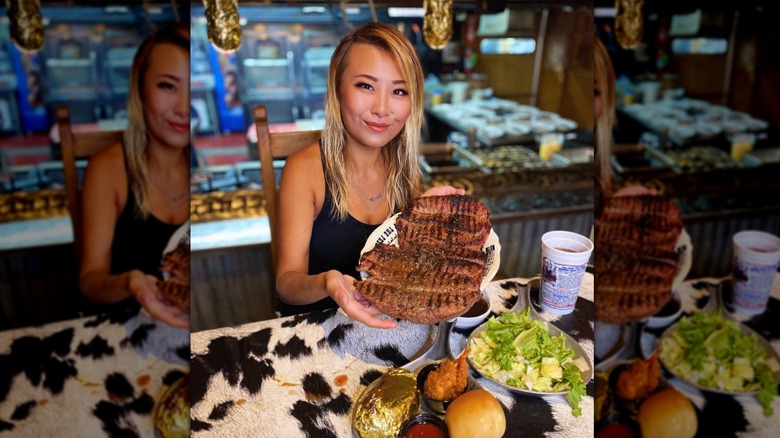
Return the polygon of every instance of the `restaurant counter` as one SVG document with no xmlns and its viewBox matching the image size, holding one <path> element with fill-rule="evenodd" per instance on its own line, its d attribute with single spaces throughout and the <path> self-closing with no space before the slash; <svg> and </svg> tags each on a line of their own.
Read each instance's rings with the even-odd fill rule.
<svg viewBox="0 0 780 438">
<path fill-rule="evenodd" d="M 290 317 L 192 333 L 191 432 L 193 437 L 240 436 L 271 437 L 323 436 L 352 437 L 350 414 L 357 397 L 367 385 L 389 369 L 407 364 L 423 350 L 436 326 L 402 322 L 393 330 L 373 329 L 352 321 L 344 314 L 334 309 Z M 477 377 L 478 383 L 497 397 L 505 410 L 507 422 L 506 437 L 541 436 L 593 437 L 593 385 L 588 381 L 587 392 L 581 403 L 582 416 L 574 417 L 570 406 L 563 396 L 533 397 L 507 391 L 485 378 Z M 593 276 L 586 273 L 575 310 L 571 315 L 559 316 L 541 313 L 543 317 L 575 338 L 593 361 Z M 498 314 L 510 309 L 518 302 L 518 293 L 525 304 L 531 288 L 526 277 L 491 282 L 486 289 L 492 303 L 492 314 Z M 454 328 L 450 337 L 452 353 L 456 355 L 461 352 L 472 329 Z"/>
<path fill-rule="evenodd" d="M 768 417 L 763 414 L 762 407 L 754 396 L 734 396 L 702 391 L 675 377 L 661 366 L 662 379 L 693 402 L 698 416 L 698 431 L 696 436 L 702 437 L 743 435 L 753 437 L 775 437 L 780 426 L 780 398 L 776 394 L 771 405 L 775 413 Z M 726 303 L 722 306 L 731 318 L 742 322 L 767 340 L 776 353 L 780 355 L 780 330 L 777 322 L 780 317 L 780 272 L 775 277 L 767 311 L 761 315 L 751 317 L 734 311 L 730 304 L 730 278 L 717 278 L 709 277 L 686 280 L 678 288 L 684 316 L 703 310 L 712 311 L 718 308 L 719 302 Z M 644 323 L 635 323 L 619 327 L 596 322 L 597 369 L 605 372 L 630 359 L 650 357 L 657 347 L 659 339 L 667 327 L 650 328 Z M 721 301 L 716 296 L 722 288 L 725 299 Z"/>
<path fill-rule="evenodd" d="M 95 316 L 0 332 L 0 431 L 15 437 L 36 437 L 52 436 L 75 437 L 101 435 L 151 437 L 155 436 L 151 412 L 166 390 L 187 373 L 189 356 L 188 330 L 175 329 L 154 320 L 136 308 Z"/>
</svg>

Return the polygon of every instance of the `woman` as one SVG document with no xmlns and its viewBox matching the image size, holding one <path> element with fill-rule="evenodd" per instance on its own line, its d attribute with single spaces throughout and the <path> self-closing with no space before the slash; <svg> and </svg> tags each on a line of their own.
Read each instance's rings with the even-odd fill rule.
<svg viewBox="0 0 780 438">
<path fill-rule="evenodd" d="M 280 183 L 280 254 L 276 277 L 276 285 L 280 300 L 278 310 L 284 315 L 338 306 L 350 317 L 372 327 L 393 328 L 397 323 L 375 317 L 377 310 L 367 304 L 354 289 L 360 251 L 370 233 L 393 213 L 407 208 L 419 193 L 418 145 L 423 114 L 423 77 L 420 63 L 412 45 L 397 29 L 384 23 L 368 23 L 343 39 L 334 52 L 329 69 L 326 102 L 326 118 L 321 140 L 293 155 L 287 160 Z M 437 186 L 423 195 L 464 194 L 464 190 Z"/>
<path fill-rule="evenodd" d="M 637 185 L 625 187 L 613 194 L 612 187 L 612 176 L 610 158 L 613 138 L 612 133 L 615 120 L 615 75 L 609 55 L 601 41 L 596 37 L 594 41 L 594 109 L 596 144 L 596 198 L 595 213 L 596 217 L 600 216 L 605 199 L 611 196 L 626 196 L 650 194 L 656 194 L 656 190 Z"/>
<path fill-rule="evenodd" d="M 128 123 L 123 142 L 102 151 L 92 157 L 86 170 L 83 188 L 83 252 L 80 265 L 80 288 L 87 298 L 99 304 L 130 303 L 137 301 L 154 318 L 176 327 L 189 327 L 189 320 L 182 318 L 183 313 L 162 298 L 156 285 L 160 275 L 159 268 L 164 248 L 175 231 L 186 222 L 189 214 L 189 113 L 190 109 L 189 48 L 189 30 L 187 26 L 176 25 L 163 28 L 150 35 L 139 48 L 133 60 L 129 90 Z"/>
</svg>

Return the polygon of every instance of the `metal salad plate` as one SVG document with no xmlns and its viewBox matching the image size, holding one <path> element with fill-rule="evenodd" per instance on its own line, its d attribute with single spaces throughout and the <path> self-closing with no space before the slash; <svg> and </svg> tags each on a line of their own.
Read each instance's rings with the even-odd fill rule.
<svg viewBox="0 0 780 438">
<path fill-rule="evenodd" d="M 535 310 L 531 306 L 531 319 L 543 321 L 547 324 L 547 329 L 550 336 L 556 336 L 563 334 L 565 341 L 565 346 L 574 352 L 573 360 L 578 367 L 582 372 L 582 379 L 586 385 L 593 377 L 594 371 L 594 367 L 584 349 L 579 345 L 577 341 L 570 336 L 553 325 L 537 316 Z M 569 391 L 545 392 L 537 391 L 511 386 L 484 374 L 471 359 L 467 357 L 468 364 L 483 377 L 493 382 L 503 388 L 510 391 L 526 395 L 539 396 L 564 395 Z M 470 346 L 473 339 L 482 335 L 487 326 L 487 321 L 476 328 L 469 337 L 466 345 Z"/>
<path fill-rule="evenodd" d="M 768 341 L 758 333 L 742 323 L 734 320 L 730 320 L 738 324 L 739 330 L 742 335 L 753 335 L 759 348 L 763 349 L 768 354 L 763 360 L 769 367 L 773 374 L 776 383 L 780 383 L 780 357 Z M 747 391 L 729 391 L 702 385 L 690 379 L 686 376 L 675 373 L 665 361 L 662 353 L 659 358 L 659 360 L 666 370 L 676 378 L 685 382 L 695 388 L 704 391 L 721 394 L 734 396 L 745 395 L 754 395 L 758 394 L 759 390 Z M 663 345 L 664 341 L 672 336 L 677 329 L 679 321 L 665 329 L 659 340 L 658 346 Z M 724 318 L 729 319 L 724 315 Z"/>
</svg>

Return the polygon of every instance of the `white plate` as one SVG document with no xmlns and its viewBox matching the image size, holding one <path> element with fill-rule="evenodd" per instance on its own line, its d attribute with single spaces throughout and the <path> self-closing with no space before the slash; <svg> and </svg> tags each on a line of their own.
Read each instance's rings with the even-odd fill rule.
<svg viewBox="0 0 780 438">
<path fill-rule="evenodd" d="M 188 242 L 190 239 L 190 222 L 189 220 L 184 223 L 173 233 L 166 246 L 163 252 L 163 257 L 176 249 L 180 242 Z"/>
<path fill-rule="evenodd" d="M 396 228 L 396 220 L 400 213 L 397 213 L 387 219 L 375 229 L 373 233 L 368 238 L 365 245 L 361 251 L 361 256 L 372 249 L 378 243 L 384 243 L 399 247 L 397 240 L 398 236 Z M 497 273 L 500 262 L 500 245 L 498 237 L 492 228 L 483 248 L 483 252 L 488 253 L 485 272 L 481 284 L 481 289 L 484 290 Z M 361 271 L 361 278 L 364 279 L 368 277 L 368 272 Z"/>
<path fill-rule="evenodd" d="M 675 290 L 685 279 L 690 271 L 692 264 L 692 251 L 693 249 L 690 235 L 683 229 L 673 250 L 678 254 L 678 262 L 677 271 L 672 284 L 672 289 Z"/>
<path fill-rule="evenodd" d="M 573 120 L 567 119 L 560 119 L 555 123 L 558 130 L 565 132 L 571 131 L 576 129 L 578 126 L 577 122 Z"/>
</svg>

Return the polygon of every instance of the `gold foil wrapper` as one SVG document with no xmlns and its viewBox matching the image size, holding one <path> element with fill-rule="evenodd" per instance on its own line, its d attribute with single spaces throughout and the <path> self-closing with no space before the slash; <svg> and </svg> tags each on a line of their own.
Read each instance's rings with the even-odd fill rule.
<svg viewBox="0 0 780 438">
<path fill-rule="evenodd" d="M 424 5 L 425 13 L 423 27 L 423 34 L 426 42 L 432 49 L 442 49 L 448 44 L 452 36 L 453 19 L 452 15 L 453 5 L 453 0 L 425 0 Z"/>
<path fill-rule="evenodd" d="M 44 29 L 39 0 L 6 0 L 7 13 L 9 20 L 9 28 L 11 39 L 20 49 L 33 52 L 41 49 L 44 41 Z"/>
<path fill-rule="evenodd" d="M 167 388 L 155 405 L 153 414 L 154 424 L 159 433 L 162 438 L 186 438 L 190 436 L 190 411 L 189 388 L 189 375 L 187 374 L 178 380 L 171 386 Z"/>
<path fill-rule="evenodd" d="M 393 368 L 364 389 L 355 404 L 353 414 L 353 426 L 361 438 L 397 438 L 403 425 L 408 419 L 417 414 L 420 408 L 420 395 L 416 383 L 416 375 L 412 372 L 397 368 Z"/>
<path fill-rule="evenodd" d="M 241 34 L 240 17 L 238 11 L 238 0 L 203 0 L 207 25 L 208 38 L 210 42 L 223 51 L 230 52 L 238 50 L 241 44 Z"/>
<path fill-rule="evenodd" d="M 615 30 L 616 38 L 621 47 L 625 49 L 631 49 L 637 46 L 641 42 L 643 35 L 643 15 L 642 11 L 644 0 L 616 0 L 616 9 Z"/>
</svg>

